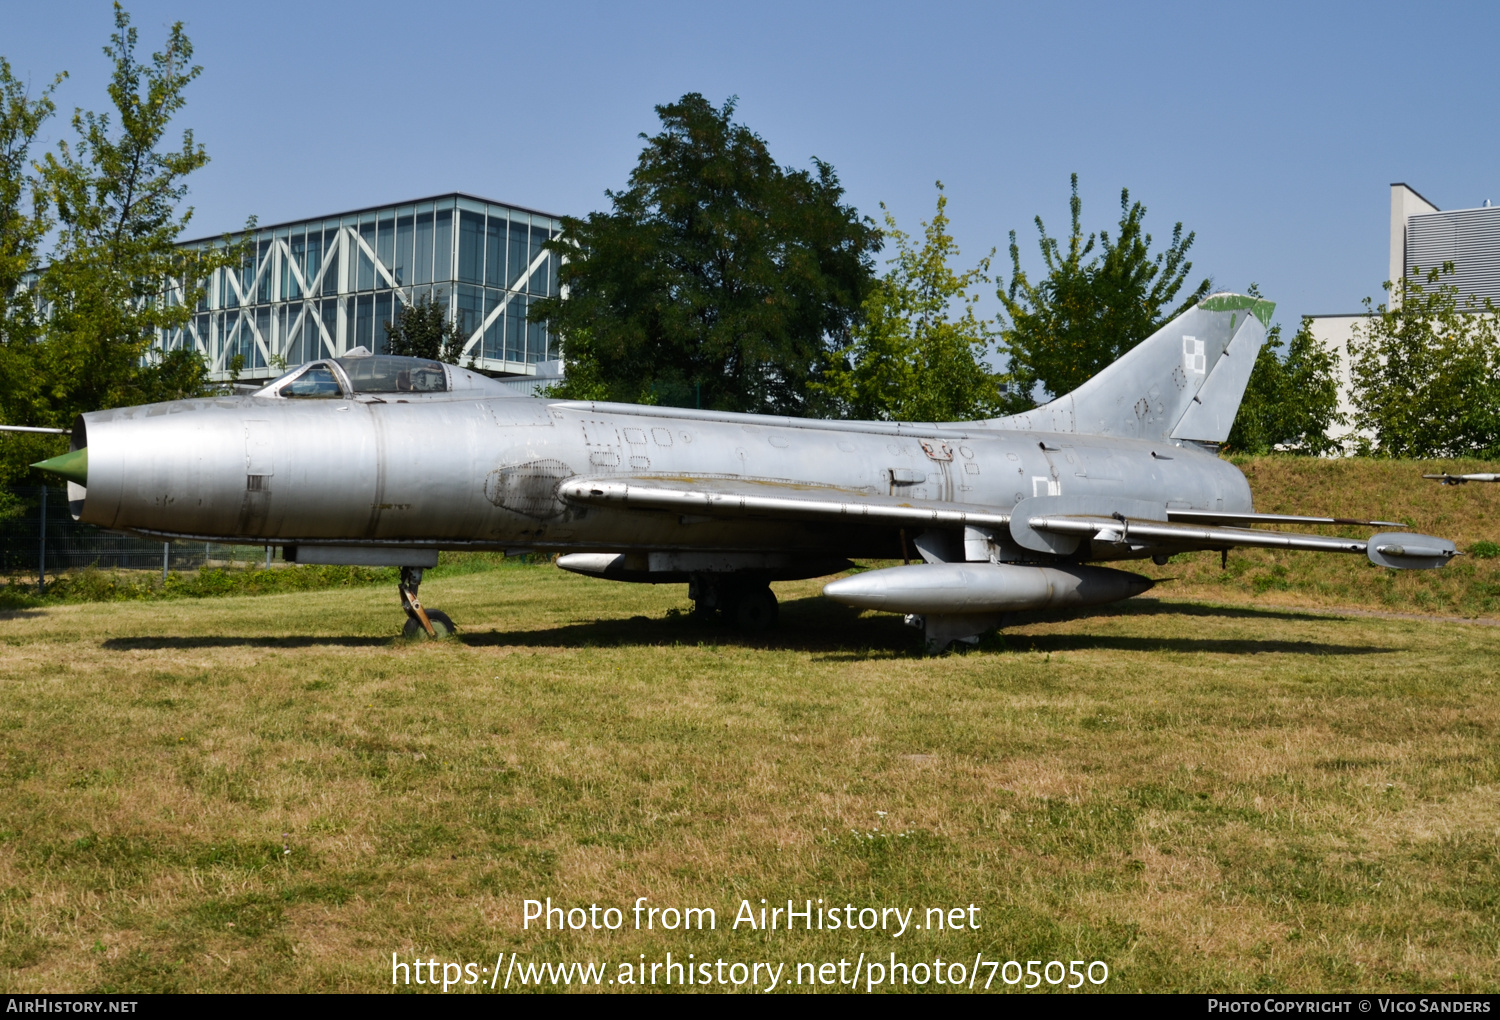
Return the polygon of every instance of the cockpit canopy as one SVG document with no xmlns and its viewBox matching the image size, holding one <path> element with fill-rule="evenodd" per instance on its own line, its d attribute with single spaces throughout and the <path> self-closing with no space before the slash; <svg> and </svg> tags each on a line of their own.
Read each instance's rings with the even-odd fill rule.
<svg viewBox="0 0 1500 1020">
<path fill-rule="evenodd" d="M 507 392 L 500 384 L 478 373 L 429 359 L 360 353 L 356 351 L 338 358 L 315 361 L 295 369 L 259 390 L 255 395 L 262 397 L 305 399 L 310 398 L 339 399 L 354 396 L 431 396 L 458 390 L 477 390 L 503 394 Z"/>
<path fill-rule="evenodd" d="M 446 371 L 441 363 L 424 359 L 382 355 L 371 355 L 360 357 L 346 357 L 335 359 L 351 383 L 356 393 L 426 393 L 443 392 L 449 389 Z"/>
</svg>

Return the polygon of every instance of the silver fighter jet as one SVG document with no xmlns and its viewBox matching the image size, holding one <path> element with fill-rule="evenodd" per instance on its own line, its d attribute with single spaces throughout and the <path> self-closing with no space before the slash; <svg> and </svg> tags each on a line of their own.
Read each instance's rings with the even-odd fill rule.
<svg viewBox="0 0 1500 1020">
<path fill-rule="evenodd" d="M 920 563 L 858 573 L 826 584 L 825 595 L 846 605 L 905 614 L 935 649 L 974 639 L 1016 611 L 1110 603 L 1150 589 L 1149 577 L 1092 564 L 1246 546 L 1364 554 L 1387 568 L 1439 568 L 1458 553 L 1451 541 L 1406 533 L 1340 538 L 1257 527 L 1332 524 L 1384 527 L 1390 522 L 1257 514 L 1242 472 L 1216 455 L 1235 417 L 1274 306 L 1252 297 L 1218 293 L 1181 315 L 1072 393 L 1024 414 L 986 421 L 926 424 L 820 420 L 513 396 L 480 374 L 430 361 L 357 353 L 303 365 L 250 396 L 186 400 L 84 414 L 72 429 L 71 452 L 40 465 L 68 478 L 71 511 L 81 521 L 154 538 L 279 545 L 290 562 L 397 566 L 408 635 L 451 631 L 450 619 L 420 604 L 417 585 L 443 548 L 557 552 L 561 568 L 621 582 L 686 583 L 700 613 L 719 613 L 749 632 L 772 625 L 778 608 L 768 583 L 840 573 L 856 558 L 920 559 Z"/>
</svg>

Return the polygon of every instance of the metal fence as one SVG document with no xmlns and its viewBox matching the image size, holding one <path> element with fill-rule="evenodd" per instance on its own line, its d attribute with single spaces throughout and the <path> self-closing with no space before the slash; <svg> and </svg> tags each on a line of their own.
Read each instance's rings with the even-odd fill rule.
<svg viewBox="0 0 1500 1020">
<path fill-rule="evenodd" d="M 31 578 L 90 567 L 110 569 L 188 570 L 209 566 L 246 565 L 266 559 L 265 547 L 191 542 L 160 542 L 123 535 L 74 521 L 68 510 L 66 490 L 61 487 L 28 486 L 8 489 L 25 507 L 23 514 L 0 521 L 0 574 Z"/>
</svg>

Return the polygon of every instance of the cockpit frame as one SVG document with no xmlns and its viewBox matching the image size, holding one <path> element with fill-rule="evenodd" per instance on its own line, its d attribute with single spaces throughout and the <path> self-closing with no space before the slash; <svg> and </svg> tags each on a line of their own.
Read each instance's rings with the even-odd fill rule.
<svg viewBox="0 0 1500 1020">
<path fill-rule="evenodd" d="M 346 355 L 341 358 L 321 359 L 299 366 L 256 391 L 252 396 L 276 399 L 347 399 L 396 395 L 404 397 L 448 394 L 455 389 L 450 366 L 434 360 L 387 355 Z M 310 382 L 315 376 L 326 376 L 327 381 Z"/>
</svg>

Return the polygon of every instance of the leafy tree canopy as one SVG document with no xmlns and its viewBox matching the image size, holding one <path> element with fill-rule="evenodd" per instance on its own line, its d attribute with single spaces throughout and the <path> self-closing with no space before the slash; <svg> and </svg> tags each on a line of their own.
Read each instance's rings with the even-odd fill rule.
<svg viewBox="0 0 1500 1020">
<path fill-rule="evenodd" d="M 446 306 L 428 298 L 411 306 L 403 306 L 399 309 L 394 323 L 386 322 L 385 328 L 389 336 L 389 354 L 424 358 L 457 364 L 462 354 L 466 337 L 456 323 L 447 319 Z"/>
<path fill-rule="evenodd" d="M 185 251 L 174 247 L 193 210 L 181 209 L 186 177 L 209 161 L 205 150 L 184 130 L 179 148 L 167 146 L 171 118 L 185 105 L 185 89 L 200 73 L 181 22 L 171 27 L 165 47 L 144 63 L 136 57 L 137 34 L 123 8 L 114 5 L 115 32 L 104 52 L 114 66 L 108 89 L 114 115 L 76 111 L 72 121 L 75 137 L 36 163 L 28 155 L 42 125 L 53 111 L 50 89 L 32 101 L 7 64 L 0 60 L 0 213 L 6 229 L 0 247 L 0 287 L 9 302 L 0 308 L 0 416 L 10 423 L 67 428 L 82 411 L 196 395 L 206 388 L 206 366 L 195 351 L 152 352 L 156 330 L 179 328 L 189 319 L 202 291 L 197 282 L 214 269 L 237 261 L 243 252 L 232 244 L 209 251 Z M 57 440 L 9 435 L 0 441 L 0 484 L 23 476 L 30 461 L 57 452 Z M 44 262 L 39 245 L 55 229 L 55 241 Z"/>
<path fill-rule="evenodd" d="M 1443 279 L 1455 273 L 1452 262 L 1425 272 L 1414 266 L 1408 278 L 1392 283 L 1391 302 L 1373 308 L 1366 298 L 1367 317 L 1355 325 L 1349 345 L 1356 429 L 1367 434 L 1355 440 L 1357 453 L 1397 457 L 1500 457 L 1500 323 L 1491 301 L 1460 300 L 1457 287 Z"/>
<path fill-rule="evenodd" d="M 1010 360 L 1009 380 L 1014 411 L 1032 406 L 1031 396 L 1038 384 L 1054 397 L 1072 391 L 1210 292 L 1212 282 L 1205 278 L 1182 300 L 1176 301 L 1193 268 L 1186 257 L 1196 234 L 1183 235 L 1182 223 L 1175 223 L 1168 248 L 1152 256 L 1152 237 L 1142 228 L 1146 209 L 1139 201 L 1131 203 L 1128 188 L 1121 191 L 1121 215 L 1114 238 L 1106 231 L 1083 236 L 1077 174 L 1073 174 L 1070 204 L 1071 228 L 1065 246 L 1047 233 L 1041 216 L 1035 218 L 1046 276 L 1034 283 L 1022 267 L 1015 231 L 1010 232 L 1011 280 L 997 291 L 1003 310 L 1001 343 Z"/>
<path fill-rule="evenodd" d="M 989 324 L 975 313 L 978 296 L 969 288 L 988 281 L 989 255 L 961 274 L 949 265 L 960 253 L 950 232 L 943 186 L 938 182 L 937 210 L 931 221 L 923 223 L 922 243 L 917 245 L 899 228 L 893 215 L 885 210 L 885 235 L 898 249 L 886 275 L 879 280 L 864 301 L 862 318 L 853 329 L 853 344 L 812 387 L 833 401 L 835 410 L 845 417 L 906 421 L 952 421 L 985 417 L 995 413 L 1000 403 L 998 381 L 983 358 L 993 337 Z M 963 309 L 954 319 L 955 303 Z"/>
<path fill-rule="evenodd" d="M 1305 318 L 1289 344 L 1282 344 L 1280 324 L 1272 327 L 1260 351 L 1226 447 L 1240 453 L 1263 454 L 1275 451 L 1311 455 L 1325 455 L 1339 450 L 1339 444 L 1328 436 L 1329 429 L 1346 421 L 1338 411 L 1337 358 L 1313 336 L 1311 320 Z M 1249 293 L 1259 296 L 1253 284 Z"/>
<path fill-rule="evenodd" d="M 624 192 L 606 192 L 613 209 L 563 221 L 563 231 L 550 247 L 564 258 L 559 277 L 568 297 L 534 303 L 532 319 L 549 320 L 561 336 L 570 379 L 560 390 L 575 397 L 574 384 L 614 399 L 687 404 L 727 410 L 803 414 L 808 407 L 809 383 L 826 366 L 830 353 L 844 347 L 873 283 L 873 254 L 880 247 L 880 233 L 843 201 L 843 190 L 832 167 L 815 158 L 812 172 L 777 166 L 763 139 L 733 119 L 735 99 L 716 109 L 696 92 L 656 109 L 663 129 L 646 142 Z"/>
<path fill-rule="evenodd" d="M 53 221 L 48 213 L 48 194 L 31 171 L 29 153 L 42 126 L 56 111 L 50 95 L 66 76 L 62 73 L 33 101 L 24 84 L 15 77 L 10 64 L 0 55 L 0 344 L 32 338 L 36 327 L 34 300 L 20 291 L 26 276 L 36 269 L 37 250 Z"/>
</svg>

